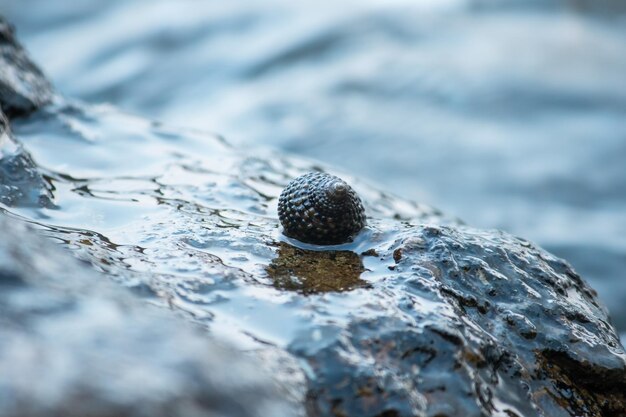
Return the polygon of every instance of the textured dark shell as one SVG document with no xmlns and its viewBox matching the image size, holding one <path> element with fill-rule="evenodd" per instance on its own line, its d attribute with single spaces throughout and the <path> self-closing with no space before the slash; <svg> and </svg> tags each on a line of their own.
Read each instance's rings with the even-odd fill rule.
<svg viewBox="0 0 626 417">
<path fill-rule="evenodd" d="M 306 243 L 325 245 L 346 243 L 351 241 L 353 236 L 365 226 L 366 219 L 362 202 L 356 193 L 346 182 L 335 176 L 323 173 L 314 172 L 303 175 L 290 182 L 282 192 L 279 198 L 278 208 L 279 218 L 283 227 L 285 235 Z"/>
</svg>

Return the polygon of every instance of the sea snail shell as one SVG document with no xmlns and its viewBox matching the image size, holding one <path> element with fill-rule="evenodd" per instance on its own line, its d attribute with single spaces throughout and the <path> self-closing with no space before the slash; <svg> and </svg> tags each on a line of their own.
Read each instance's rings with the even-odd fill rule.
<svg viewBox="0 0 626 417">
<path fill-rule="evenodd" d="M 291 181 L 282 192 L 279 198 L 278 207 L 279 218 L 285 235 L 306 243 L 325 245 L 346 243 L 351 241 L 353 236 L 365 226 L 366 219 L 362 202 L 356 193 L 346 182 L 335 176 L 324 173 L 315 172 L 303 175 Z"/>
</svg>

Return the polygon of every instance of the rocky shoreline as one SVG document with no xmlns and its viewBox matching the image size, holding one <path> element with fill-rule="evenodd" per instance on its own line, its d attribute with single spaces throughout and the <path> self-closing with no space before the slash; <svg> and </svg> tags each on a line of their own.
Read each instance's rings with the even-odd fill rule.
<svg viewBox="0 0 626 417">
<path fill-rule="evenodd" d="M 0 361 L 12 371 L 0 375 L 0 415 L 227 415 L 231 416 L 286 415 L 383 417 L 402 416 L 626 416 L 626 356 L 606 311 L 591 288 L 567 264 L 529 242 L 498 231 L 470 229 L 430 208 L 394 197 L 357 181 L 355 187 L 364 200 L 369 226 L 354 242 L 325 251 L 281 237 L 274 209 L 279 191 L 293 177 L 319 167 L 284 155 L 241 152 L 213 136 L 173 129 L 122 114 L 114 109 L 69 103 L 53 94 L 52 88 L 16 41 L 10 26 L 0 19 L 2 66 L 0 73 L 0 105 L 15 126 L 13 134 L 4 116 L 0 141 L 0 201 L 5 208 L 1 220 L 0 271 L 5 325 L 0 346 Z M 91 204 L 100 184 L 130 178 L 145 185 L 131 195 L 139 202 L 155 202 L 154 216 L 143 215 L 125 225 L 136 237 L 120 243 L 96 230 L 51 224 L 36 214 L 38 206 L 62 212 L 69 199 L 60 192 L 65 187 Z M 232 325 L 255 346 L 248 355 L 223 351 L 220 328 Z M 80 155 L 62 174 L 54 165 L 51 149 L 62 144 Z M 110 178 L 91 178 L 92 167 L 104 158 L 119 163 Z M 55 239 L 104 275 L 74 261 L 38 234 Z M 142 302 L 108 281 L 106 276 L 145 298 Z M 183 318 L 209 329 L 210 335 L 199 335 Z M 180 171 L 201 181 L 176 183 Z M 270 320 L 292 330 L 272 333 Z M 144 386 L 133 382 L 138 377 L 163 383 Z M 167 158 L 151 151 L 162 146 L 172 150 Z M 37 390 L 29 389 L 30 379 L 37 379 Z M 21 224 L 24 220 L 32 222 L 38 231 Z M 36 142 L 37 135 L 46 135 L 47 142 Z M 32 376 L 43 368 L 46 378 Z M 197 186 L 208 177 L 212 184 Z M 194 156 L 180 156 L 186 148 Z M 146 306 L 147 301 L 164 309 Z"/>
</svg>

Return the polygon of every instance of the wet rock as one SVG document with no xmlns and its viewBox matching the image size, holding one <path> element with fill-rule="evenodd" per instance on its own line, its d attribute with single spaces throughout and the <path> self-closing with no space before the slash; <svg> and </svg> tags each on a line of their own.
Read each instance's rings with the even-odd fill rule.
<svg viewBox="0 0 626 417">
<path fill-rule="evenodd" d="M 33 160 L 31 156 L 12 135 L 6 115 L 11 116 L 25 115 L 50 102 L 53 95 L 51 86 L 42 73 L 30 59 L 25 51 L 15 38 L 12 26 L 0 15 L 0 203 L 8 206 L 53 207 L 51 191 L 49 185 Z"/>
<path fill-rule="evenodd" d="M 22 224 L 0 215 L 0 372 L 0 416 L 173 416 L 297 416 L 300 412 L 285 399 L 288 395 L 266 372 L 259 361 L 207 340 L 206 336 L 167 313 L 141 303 L 113 284 L 106 282 L 86 265 L 80 263 Z"/>
<path fill-rule="evenodd" d="M 383 258 L 394 259 L 397 268 L 372 289 L 382 304 L 393 306 L 375 317 L 355 314 L 346 326 L 326 326 L 321 330 L 326 336 L 323 345 L 309 338 L 296 341 L 291 347 L 294 353 L 307 359 L 318 377 L 312 382 L 309 399 L 316 415 L 406 416 L 419 415 L 473 416 L 494 415 L 521 416 L 593 416 L 622 415 L 626 409 L 626 357 L 617 336 L 595 294 L 565 262 L 523 241 L 501 232 L 476 230 L 472 228 L 417 226 L 399 234 L 392 245 L 375 248 Z"/>
<path fill-rule="evenodd" d="M 291 179 L 320 167 L 272 153 L 250 153 L 233 149 L 217 137 L 173 129 L 119 113 L 113 109 L 68 105 L 43 111 L 16 124 L 16 135 L 34 148 L 38 162 L 50 167 L 52 185 L 63 192 L 54 196 L 60 210 L 50 211 L 46 233 L 123 285 L 156 297 L 152 302 L 173 307 L 217 334 L 240 335 L 242 346 L 271 346 L 297 358 L 308 383 L 306 406 L 310 416 L 548 416 L 552 417 L 619 415 L 625 409 L 626 357 L 606 312 L 592 291 L 569 265 L 528 242 L 497 231 L 484 231 L 465 227 L 434 210 L 394 197 L 351 179 L 365 206 L 369 224 L 353 243 L 335 246 L 332 251 L 318 251 L 282 237 L 275 209 L 280 192 Z M 70 224 L 62 214 L 73 207 L 90 214 L 84 219 L 93 229 L 75 227 L 75 210 Z M 279 379 L 290 378 L 295 368 L 277 366 L 275 373 Z M 116 227 L 94 223 L 92 218 L 111 218 Z M 73 159 L 55 149 L 73 149 L 80 157 Z M 19 206 L 15 212 L 28 216 Z"/>
<path fill-rule="evenodd" d="M 304 294 L 348 291 L 356 288 L 369 286 L 368 282 L 361 279 L 361 275 L 364 271 L 363 265 L 358 255 L 350 251 L 316 251 L 297 248 L 285 243 L 281 243 L 278 251 L 278 255 L 267 268 L 268 275 L 274 280 L 274 284 L 277 288 L 302 292 Z"/>
<path fill-rule="evenodd" d="M 369 224 L 354 241 L 322 253 L 281 236 L 277 214 L 277 197 L 289 181 L 306 172 L 325 170 L 306 161 L 269 152 L 236 150 L 216 136 L 167 127 L 121 113 L 111 108 L 59 103 L 15 123 L 15 134 L 33 154 L 54 195 L 55 210 L 34 210 L 19 204 L 7 209 L 46 228 L 43 232 L 116 281 L 220 335 L 233 337 L 245 348 L 269 348 L 297 361 L 274 361 L 273 374 L 282 381 L 298 381 L 301 374 L 307 375 L 306 405 L 309 416 L 401 417 L 504 416 L 510 417 L 619 416 L 626 414 L 626 354 L 596 294 L 567 264 L 530 243 L 501 232 L 476 230 L 462 225 L 431 208 L 392 196 L 353 179 L 348 180 L 362 198 Z M 160 313 L 156 319 L 108 285 L 75 274 L 73 264 L 26 237 L 26 232 L 8 229 L 0 245 L 1 265 L 16 266 L 3 270 L 2 313 L 0 360 L 8 371 L 0 374 L 0 415 L 88 415 L 91 409 L 118 415 L 176 415 L 207 409 L 223 415 L 280 415 L 268 382 L 237 358 L 221 352 Z M 93 378 L 104 370 L 116 380 Z M 19 182 L 21 175 L 6 176 L 8 183 Z M 18 173 L 34 165 L 17 165 Z"/>
<path fill-rule="evenodd" d="M 31 112 L 50 102 L 53 96 L 51 84 L 47 80 L 39 68 L 31 61 L 26 52 L 16 39 L 14 35 L 14 28 L 0 15 L 0 109 L 11 117 Z"/>
<path fill-rule="evenodd" d="M 0 110 L 0 203 L 9 206 L 53 207 L 51 189 L 29 153 L 24 150 L 23 146 L 12 137 L 8 122 Z"/>
</svg>

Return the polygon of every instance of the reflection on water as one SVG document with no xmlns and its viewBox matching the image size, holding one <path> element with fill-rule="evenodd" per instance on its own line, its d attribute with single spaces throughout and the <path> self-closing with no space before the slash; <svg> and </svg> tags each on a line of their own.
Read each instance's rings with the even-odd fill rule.
<svg viewBox="0 0 626 417">
<path fill-rule="evenodd" d="M 219 132 L 237 146 L 270 145 L 327 162 L 377 183 L 398 194 L 443 208 L 476 226 L 502 228 L 534 240 L 569 261 L 597 288 L 623 332 L 626 328 L 625 282 L 626 248 L 626 19 L 621 1 L 511 1 L 503 3 L 453 0 L 440 2 L 380 1 L 266 1 L 90 1 L 0 0 L 4 12 L 16 25 L 23 41 L 62 92 L 96 102 L 109 101 L 123 108 L 177 124 Z M 161 164 L 162 151 L 174 162 L 181 144 L 173 140 L 167 150 L 145 144 L 141 159 L 125 160 L 127 142 L 119 142 L 118 153 L 85 155 L 71 160 L 75 182 L 58 184 L 57 192 L 73 209 L 59 211 L 68 227 L 105 228 L 108 238 L 123 236 L 125 218 L 155 217 L 164 204 L 178 204 L 184 211 L 191 195 L 222 213 L 221 222 L 228 223 L 228 215 L 245 216 L 245 212 L 231 213 L 227 208 L 237 206 L 224 195 L 209 192 L 211 174 L 190 163 Z M 101 199 L 109 216 L 91 215 L 72 202 L 77 192 L 90 193 L 95 198 L 110 197 L 106 184 L 81 179 L 101 176 L 104 170 L 142 177 L 115 178 L 115 188 L 125 188 L 130 199 L 141 200 L 151 195 L 140 213 L 129 207 L 131 200 Z M 46 138 L 30 137 L 26 146 L 49 168 L 61 172 L 73 147 L 58 138 L 53 149 L 42 146 Z M 203 185 L 157 198 L 154 193 L 178 182 L 192 184 L 200 177 Z M 251 178 L 239 194 L 254 201 L 277 190 L 256 189 Z M 67 128 L 82 132 L 85 141 L 90 141 L 89 121 L 76 117 Z M 208 150 L 184 144 L 200 155 Z M 167 167 L 165 175 L 155 182 L 154 175 Z M 223 253 L 225 260 L 239 254 Z"/>
</svg>

